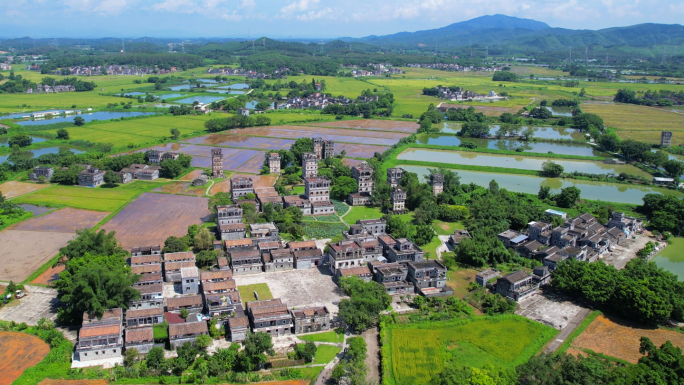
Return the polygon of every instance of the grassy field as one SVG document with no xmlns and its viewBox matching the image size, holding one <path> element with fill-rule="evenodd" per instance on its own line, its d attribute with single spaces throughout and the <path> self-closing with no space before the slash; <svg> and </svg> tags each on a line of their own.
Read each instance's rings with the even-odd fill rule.
<svg viewBox="0 0 684 385">
<path fill-rule="evenodd" d="M 212 115 L 201 115 L 197 116 L 159 116 L 110 122 L 104 122 L 93 124 L 89 124 L 79 127 L 72 127 L 68 129 L 71 139 L 91 141 L 97 143 L 110 143 L 117 147 L 147 143 L 159 140 L 163 137 L 170 138 L 170 128 L 176 128 L 180 131 L 181 135 L 205 131 L 204 122 L 210 119 Z M 56 133 L 55 129 L 47 132 Z"/>
<path fill-rule="evenodd" d="M 326 364 L 333 360 L 337 354 L 341 351 L 341 348 L 331 345 L 325 345 L 323 344 L 318 346 L 314 359 L 313 364 Z"/>
<path fill-rule="evenodd" d="M 67 186 L 57 185 L 25 195 L 19 197 L 12 201 L 19 204 L 24 203 L 53 207 L 70 207 L 98 211 L 113 212 L 125 205 L 132 199 L 140 194 L 161 186 L 161 183 L 138 182 L 134 182 L 129 184 L 119 186 L 115 188 L 91 188 L 76 186 Z"/>
<path fill-rule="evenodd" d="M 438 235 L 449 235 L 453 234 L 455 230 L 461 230 L 466 228 L 462 222 L 444 222 L 439 220 L 433 221 L 433 227 Z"/>
<path fill-rule="evenodd" d="M 344 339 L 344 334 L 339 334 L 333 331 L 328 332 L 320 333 L 298 336 L 298 339 L 305 341 L 324 342 L 338 343 L 342 343 Z"/>
<path fill-rule="evenodd" d="M 642 106 L 627 104 L 583 104 L 582 109 L 586 112 L 597 114 L 603 118 L 605 123 L 609 127 L 616 128 L 618 136 L 623 139 L 633 139 L 659 145 L 660 141 L 661 131 L 673 131 L 673 143 L 684 143 L 684 114 L 672 112 L 669 108 L 659 108 Z"/>
<path fill-rule="evenodd" d="M 351 209 L 343 218 L 344 221 L 349 224 L 356 224 L 357 220 L 368 219 L 373 219 L 380 218 L 384 215 L 381 211 L 379 207 L 353 206 Z"/>
<path fill-rule="evenodd" d="M 444 322 L 429 322 L 392 325 L 388 327 L 383 348 L 383 361 L 388 360 L 383 366 L 383 378 L 390 384 L 400 385 L 427 384 L 432 376 L 442 371 L 447 360 L 451 359 L 459 365 L 483 368 L 486 364 L 496 368 L 512 368 L 525 362 L 536 353 L 552 338 L 558 333 L 555 329 L 519 316 L 510 315 L 495 317 L 475 317 Z"/>
<path fill-rule="evenodd" d="M 454 296 L 463 299 L 469 293 L 468 290 L 470 283 L 475 282 L 475 277 L 478 272 L 477 270 L 468 268 L 459 268 L 457 269 L 449 269 L 447 273 L 447 279 L 448 277 L 447 285 L 454 290 Z"/>
<path fill-rule="evenodd" d="M 260 283 L 262 284 L 257 284 L 238 286 L 238 290 L 240 294 L 243 303 L 249 302 L 257 300 L 253 293 L 256 292 L 259 298 L 258 300 L 264 300 L 273 299 L 270 289 L 266 283 Z"/>
</svg>

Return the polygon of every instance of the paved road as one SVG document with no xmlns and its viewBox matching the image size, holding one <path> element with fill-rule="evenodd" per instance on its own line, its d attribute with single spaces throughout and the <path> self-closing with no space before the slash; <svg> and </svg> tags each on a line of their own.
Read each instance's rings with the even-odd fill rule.
<svg viewBox="0 0 684 385">
<path fill-rule="evenodd" d="M 552 353 L 557 351 L 563 343 L 569 336 L 587 316 L 591 310 L 589 309 L 583 308 L 561 331 L 557 336 L 544 350 L 545 353 Z"/>
</svg>

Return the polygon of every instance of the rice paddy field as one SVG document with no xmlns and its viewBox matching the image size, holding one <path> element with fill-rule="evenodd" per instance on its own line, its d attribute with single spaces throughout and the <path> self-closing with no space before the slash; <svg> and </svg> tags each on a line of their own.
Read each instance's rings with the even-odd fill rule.
<svg viewBox="0 0 684 385">
<path fill-rule="evenodd" d="M 138 195 L 144 192 L 160 186 L 160 183 L 152 182 L 140 182 L 140 181 L 112 188 L 104 188 L 102 187 L 92 188 L 77 186 L 70 186 L 54 185 L 48 188 L 18 197 L 12 201 L 19 204 L 24 203 L 42 206 L 57 207 L 70 207 L 78 209 L 109 212 L 113 212 L 121 208 Z"/>
<path fill-rule="evenodd" d="M 460 365 L 481 368 L 487 365 L 497 368 L 511 368 L 525 362 L 536 353 L 550 340 L 556 335 L 557 331 L 550 327 L 516 315 L 492 317 L 474 317 L 442 322 L 425 322 L 406 324 L 398 324 L 387 326 L 386 343 L 383 347 L 383 361 L 388 360 L 383 366 L 383 378 L 388 380 L 387 384 L 402 385 L 416 385 L 427 384 L 434 375 L 442 371 L 447 360 L 452 360 Z"/>
<path fill-rule="evenodd" d="M 320 127 L 298 126 L 287 125 L 285 126 L 251 127 L 240 130 L 239 134 L 243 135 L 282 138 L 289 139 L 318 136 L 325 140 L 332 140 L 336 142 L 356 143 L 365 144 L 391 146 L 403 137 L 408 136 L 408 134 L 391 132 L 368 131 L 345 129 L 325 129 Z"/>
<path fill-rule="evenodd" d="M 289 149 L 294 142 L 294 140 L 274 138 L 257 137 L 253 137 L 241 135 L 219 134 L 209 134 L 211 135 L 202 136 L 185 140 L 183 142 L 213 146 L 258 149 L 272 150 Z"/>
<path fill-rule="evenodd" d="M 660 144 L 661 131 L 673 131 L 673 143 L 684 143 L 684 113 L 680 112 L 674 112 L 668 108 L 661 108 L 633 105 L 629 104 L 601 103 L 591 104 L 587 103 L 582 105 L 582 109 L 586 112 L 593 113 L 601 116 L 608 127 L 615 128 L 618 135 L 621 139 L 632 139 L 654 144 Z"/>
<path fill-rule="evenodd" d="M 379 131 L 383 131 L 402 132 L 411 134 L 416 132 L 419 127 L 418 124 L 412 121 L 396 121 L 380 120 L 365 119 L 361 120 L 348 120 L 319 123 L 313 123 L 309 125 L 336 128 L 345 128 L 366 130 Z"/>
<path fill-rule="evenodd" d="M 12 227 L 13 230 L 38 231 L 63 232 L 75 232 L 82 229 L 90 228 L 94 226 L 108 215 L 107 212 L 80 210 L 67 207 L 47 214 L 39 217 L 31 218 Z"/>
</svg>

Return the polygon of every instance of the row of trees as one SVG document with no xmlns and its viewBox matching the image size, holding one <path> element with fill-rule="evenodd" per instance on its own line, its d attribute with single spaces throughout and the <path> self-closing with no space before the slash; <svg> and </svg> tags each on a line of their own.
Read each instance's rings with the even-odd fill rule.
<svg viewBox="0 0 684 385">
<path fill-rule="evenodd" d="M 226 118 L 221 118 L 211 119 L 205 122 L 205 127 L 208 132 L 218 132 L 238 128 L 243 128 L 257 126 L 266 126 L 271 124 L 271 119 L 263 114 L 253 116 L 247 116 L 237 115 Z"/>
</svg>

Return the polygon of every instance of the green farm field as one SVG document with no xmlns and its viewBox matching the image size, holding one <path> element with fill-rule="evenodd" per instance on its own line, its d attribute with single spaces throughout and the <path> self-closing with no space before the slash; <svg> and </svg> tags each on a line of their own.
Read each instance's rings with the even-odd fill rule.
<svg viewBox="0 0 684 385">
<path fill-rule="evenodd" d="M 582 108 L 585 112 L 597 114 L 603 118 L 606 126 L 615 128 L 618 135 L 621 139 L 633 139 L 649 143 L 660 144 L 661 131 L 673 131 L 673 143 L 681 144 L 684 143 L 684 113 L 672 112 L 670 108 L 660 108 L 618 103 L 619 104 L 583 104 Z"/>
<path fill-rule="evenodd" d="M 57 185 L 28 194 L 19 197 L 13 201 L 18 204 L 25 203 L 53 207 L 69 207 L 81 209 L 110 212 L 114 212 L 124 206 L 131 200 L 140 194 L 161 186 L 164 183 L 138 181 L 133 183 L 123 185 L 113 188 L 101 188 L 103 187 L 92 188 L 76 186 L 65 186 Z"/>
<path fill-rule="evenodd" d="M 442 322 L 428 322 L 390 325 L 387 329 L 386 344 L 383 348 L 383 361 L 388 360 L 388 365 L 383 365 L 383 378 L 388 380 L 386 384 L 401 385 L 416 385 L 427 384 L 434 375 L 442 371 L 448 359 L 452 360 L 460 366 L 468 366 L 481 368 L 488 364 L 496 368 L 512 368 L 527 361 L 557 334 L 557 330 L 545 325 L 514 315 L 493 317 L 474 317 Z"/>
<path fill-rule="evenodd" d="M 137 145 L 157 140 L 163 137 L 170 137 L 170 128 L 177 128 L 183 134 L 199 133 L 205 131 L 204 122 L 213 117 L 209 115 L 187 115 L 185 116 L 157 116 L 145 118 L 140 118 L 109 122 L 90 123 L 80 127 L 72 127 L 68 128 L 71 139 L 80 140 L 85 140 L 97 143 L 112 143 L 115 147 L 126 146 L 130 144 Z M 50 130 L 46 132 L 56 133 L 56 130 Z"/>
</svg>

